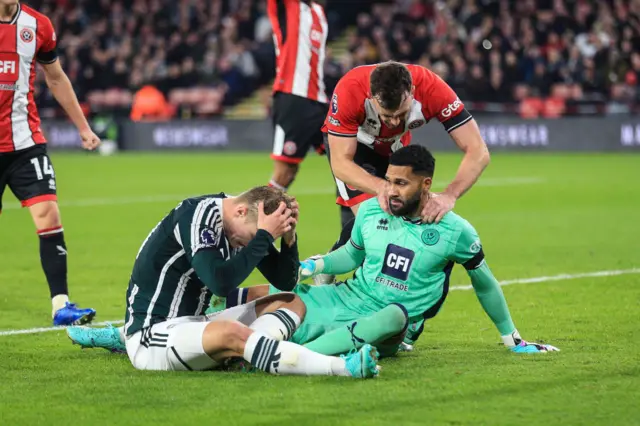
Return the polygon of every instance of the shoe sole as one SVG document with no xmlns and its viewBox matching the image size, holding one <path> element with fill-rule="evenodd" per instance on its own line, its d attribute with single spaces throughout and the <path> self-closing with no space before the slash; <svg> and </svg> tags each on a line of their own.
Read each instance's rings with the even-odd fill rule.
<svg viewBox="0 0 640 426">
<path fill-rule="evenodd" d="M 380 369 L 377 363 L 379 356 L 379 354 L 375 347 L 371 346 L 368 352 L 369 356 L 361 360 L 361 365 L 367 370 L 362 372 L 363 374 L 363 378 L 374 378 L 378 376 Z"/>
<path fill-rule="evenodd" d="M 109 348 L 94 346 L 86 346 L 76 341 L 67 333 L 67 335 L 68 339 L 73 343 L 71 344 L 79 346 L 82 350 L 87 349 L 92 349 L 97 348 L 104 349 L 112 353 L 117 354 L 122 354 L 126 353 L 126 350 L 113 349 Z"/>
<path fill-rule="evenodd" d="M 93 312 L 83 316 L 74 322 L 73 325 L 83 325 L 90 324 L 94 318 L 97 312 Z"/>
</svg>

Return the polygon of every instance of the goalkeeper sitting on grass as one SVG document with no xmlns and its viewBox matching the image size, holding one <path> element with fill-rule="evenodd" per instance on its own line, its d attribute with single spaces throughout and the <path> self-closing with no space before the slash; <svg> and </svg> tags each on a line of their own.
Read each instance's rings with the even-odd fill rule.
<svg viewBox="0 0 640 426">
<path fill-rule="evenodd" d="M 376 344 L 381 356 L 390 356 L 397 352 L 402 342 L 413 345 L 423 330 L 424 322 L 437 314 L 447 295 L 450 275 L 455 262 L 465 267 L 482 307 L 496 326 L 506 347 L 516 353 L 532 353 L 558 351 L 554 346 L 527 342 L 522 340 L 511 318 L 502 290 L 485 261 L 482 247 L 475 229 L 464 219 L 450 211 L 438 224 L 423 224 L 418 214 L 429 198 L 435 196 L 430 190 L 436 161 L 427 149 L 418 145 L 411 145 L 394 152 L 386 175 L 389 204 L 381 207 L 376 198 L 362 202 L 348 244 L 325 256 L 311 258 L 301 262 L 301 278 L 305 279 L 321 273 L 340 274 L 355 270 L 353 278 L 331 285 L 321 286 L 297 285 L 294 291 L 306 305 L 306 316 L 290 340 L 319 353 L 330 355 L 345 353 L 366 343 Z M 226 299 L 225 305 L 213 309 L 230 308 L 278 291 L 274 286 L 257 286 L 233 291 Z"/>
</svg>

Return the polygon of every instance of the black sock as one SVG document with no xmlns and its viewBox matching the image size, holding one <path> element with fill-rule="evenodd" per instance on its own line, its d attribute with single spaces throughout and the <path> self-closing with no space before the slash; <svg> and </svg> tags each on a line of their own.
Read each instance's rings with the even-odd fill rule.
<svg viewBox="0 0 640 426">
<path fill-rule="evenodd" d="M 354 226 L 355 218 L 353 218 L 345 224 L 342 230 L 339 238 L 330 251 L 334 251 L 341 247 L 349 241 Z"/>
<path fill-rule="evenodd" d="M 68 295 L 67 276 L 67 251 L 62 228 L 58 228 L 51 230 L 39 231 L 40 249 L 40 255 L 42 267 L 44 272 L 50 289 L 51 297 L 63 294 Z"/>
</svg>

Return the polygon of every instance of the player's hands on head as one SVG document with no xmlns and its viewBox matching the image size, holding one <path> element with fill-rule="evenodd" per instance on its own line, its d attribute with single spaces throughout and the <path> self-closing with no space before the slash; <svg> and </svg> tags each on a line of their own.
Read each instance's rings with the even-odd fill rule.
<svg viewBox="0 0 640 426">
<path fill-rule="evenodd" d="M 299 216 L 299 205 L 296 199 L 293 197 L 290 208 L 292 212 L 291 217 L 291 229 L 283 234 L 283 239 L 286 244 L 290 246 L 295 242 L 296 236 L 296 227 L 298 222 Z"/>
<path fill-rule="evenodd" d="M 281 202 L 276 211 L 269 215 L 266 215 L 264 211 L 264 203 L 260 202 L 258 205 L 258 220 L 257 225 L 258 229 L 262 229 L 270 233 L 274 239 L 278 239 L 293 228 L 297 222 L 295 218 L 292 217 L 292 209 L 288 208 L 284 202 Z"/>
<path fill-rule="evenodd" d="M 425 205 L 421 213 L 422 221 L 426 223 L 438 223 L 443 217 L 447 213 L 453 209 L 455 205 L 456 199 L 453 195 L 444 192 L 442 193 L 432 193 L 429 199 Z"/>
<path fill-rule="evenodd" d="M 80 135 L 82 143 L 83 148 L 89 150 L 93 150 L 99 146 L 101 142 L 100 138 L 90 129 L 80 131 Z"/>
</svg>

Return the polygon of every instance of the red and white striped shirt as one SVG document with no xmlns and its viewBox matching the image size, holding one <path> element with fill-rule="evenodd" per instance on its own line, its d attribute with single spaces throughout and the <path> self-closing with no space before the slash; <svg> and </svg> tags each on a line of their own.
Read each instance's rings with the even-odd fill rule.
<svg viewBox="0 0 640 426">
<path fill-rule="evenodd" d="M 27 6 L 19 5 L 15 16 L 8 22 L 0 22 L 0 153 L 19 151 L 46 142 L 40 127 L 40 121 L 34 98 L 34 82 L 36 74 L 35 65 L 36 61 L 43 63 L 52 63 L 57 60 L 56 47 L 56 36 L 50 20 L 45 16 Z"/>
<path fill-rule="evenodd" d="M 288 93 L 327 104 L 327 96 L 325 91 L 323 70 L 328 29 L 328 24 L 323 8 L 320 4 L 313 2 L 306 3 L 299 0 L 268 0 L 267 10 L 269 19 L 273 28 L 276 53 L 276 77 L 273 88 L 274 92 Z"/>
</svg>

